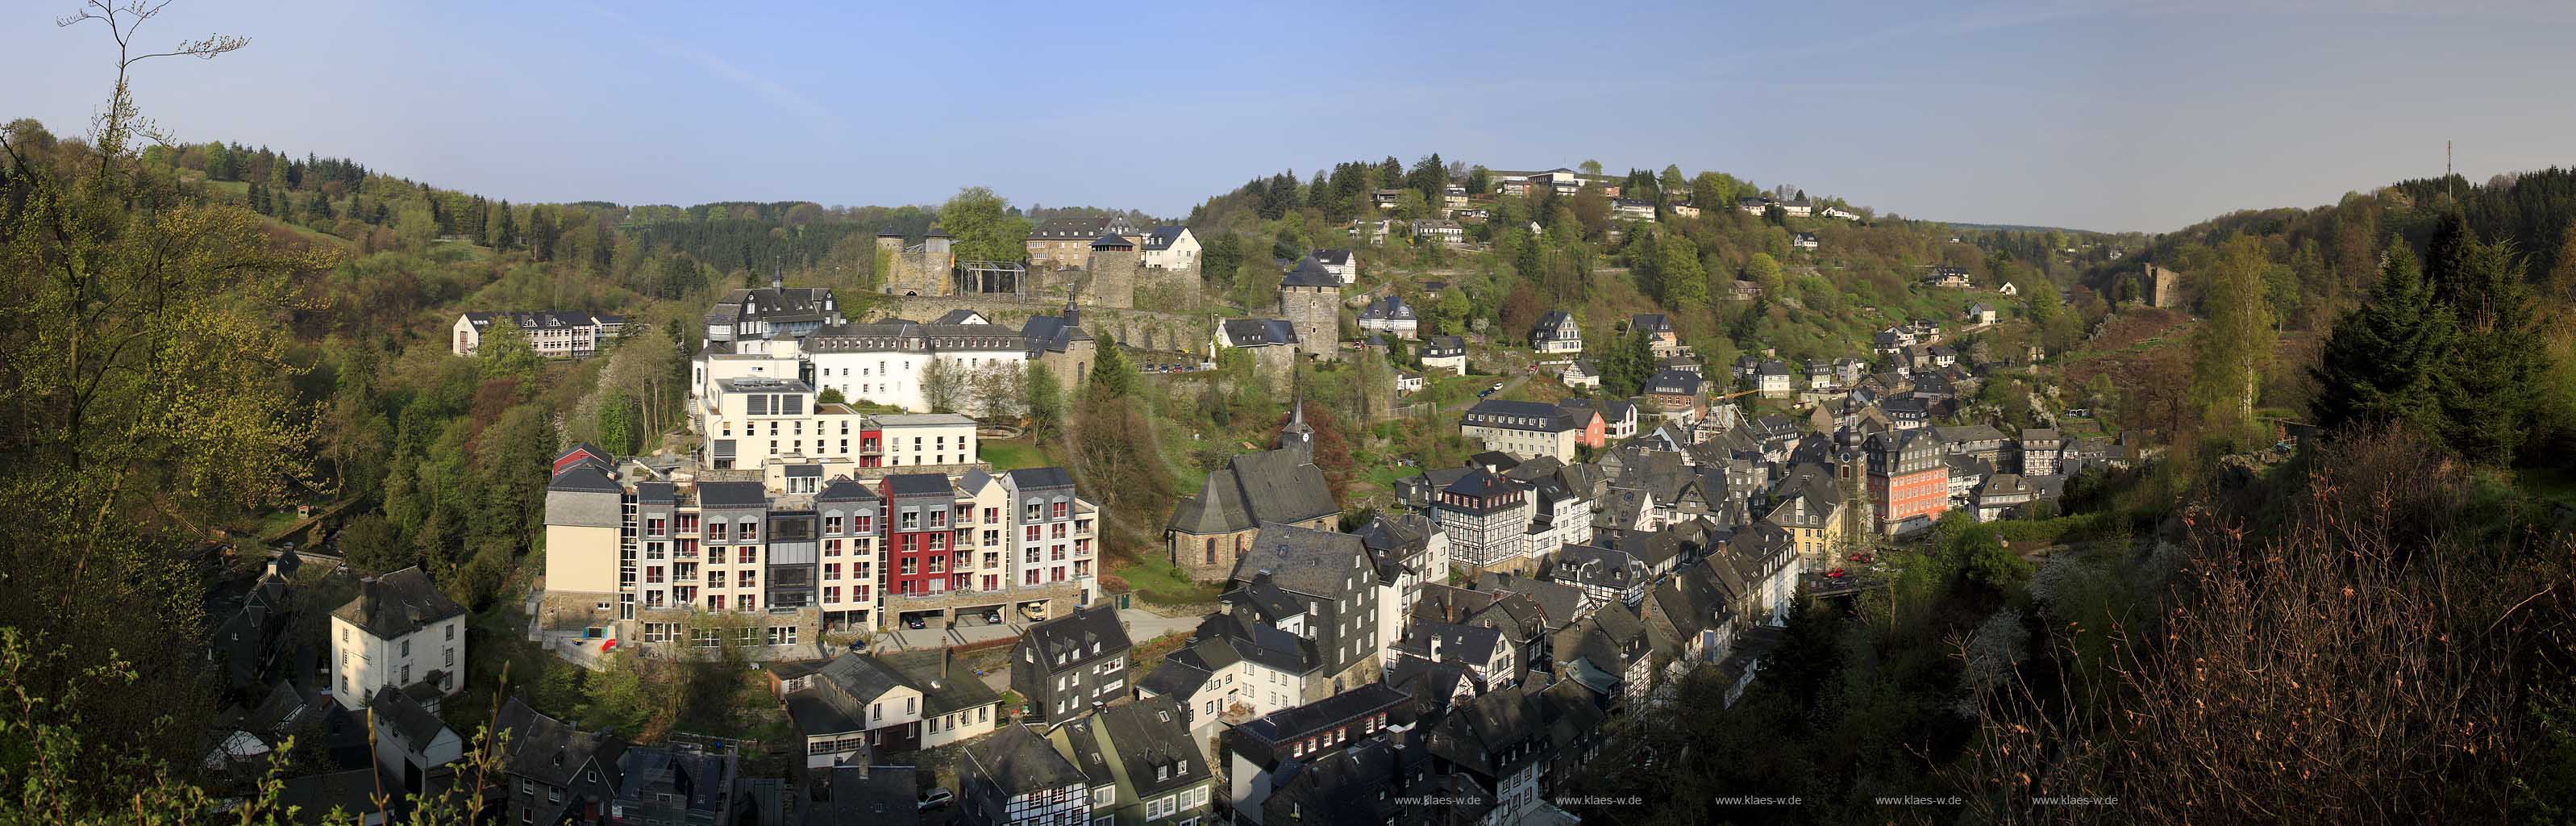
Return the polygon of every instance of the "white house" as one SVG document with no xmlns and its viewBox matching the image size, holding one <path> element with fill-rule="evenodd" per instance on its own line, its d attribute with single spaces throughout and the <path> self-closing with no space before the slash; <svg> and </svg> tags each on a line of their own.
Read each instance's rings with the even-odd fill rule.
<svg viewBox="0 0 2576 826">
<path fill-rule="evenodd" d="M 1584 349 L 1579 327 L 1570 315 L 1562 311 L 1552 311 L 1543 315 L 1530 332 L 1531 346 L 1541 354 L 1578 353 Z"/>
<path fill-rule="evenodd" d="M 1400 296 L 1391 294 L 1370 303 L 1358 312 L 1358 326 L 1363 333 L 1380 333 L 1399 338 L 1412 339 L 1418 336 L 1419 322 L 1415 309 Z"/>
<path fill-rule="evenodd" d="M 400 690 L 388 686 L 379 688 L 369 704 L 368 721 L 374 732 L 374 752 L 379 765 L 413 782 L 431 770 L 459 760 L 463 755 L 464 741 L 456 732 L 444 724 L 436 713 L 430 711 Z"/>
<path fill-rule="evenodd" d="M 1969 306 L 1965 312 L 1965 319 L 1971 323 L 1982 325 L 1995 323 L 1997 318 L 1997 311 L 1992 305 L 1982 302 L 1977 302 Z"/>
<path fill-rule="evenodd" d="M 1168 225 L 1155 228 L 1146 233 L 1143 242 L 1139 247 L 1142 266 L 1178 270 L 1188 270 L 1198 267 L 1202 248 L 1199 242 L 1187 227 L 1179 225 Z"/>
<path fill-rule="evenodd" d="M 1798 232 L 1793 235 L 1792 246 L 1798 249 L 1813 251 L 1819 249 L 1820 245 L 1819 238 L 1812 232 Z"/>
<path fill-rule="evenodd" d="M 1817 212 L 1824 217 L 1837 218 L 1850 221 L 1858 221 L 1861 217 L 1858 213 L 1839 207 L 1833 207 L 1829 206 Z"/>
<path fill-rule="evenodd" d="M 422 570 L 415 567 L 360 581 L 360 595 L 331 613 L 333 694 L 346 709 L 358 710 L 381 688 L 389 687 L 421 695 L 444 697 L 462 690 L 466 657 L 465 609 L 439 591 Z"/>
<path fill-rule="evenodd" d="M 1425 372 L 1439 370 L 1465 376 L 1467 364 L 1467 346 L 1463 337 L 1452 335 L 1434 335 L 1426 338 L 1418 353 Z"/>
<path fill-rule="evenodd" d="M 1559 373 L 1560 381 L 1569 388 L 1597 388 L 1601 386 L 1601 378 L 1598 368 L 1588 360 L 1579 359 L 1567 363 Z"/>
<path fill-rule="evenodd" d="M 1357 259 L 1349 249 L 1324 248 L 1314 250 L 1306 257 L 1319 264 L 1322 268 L 1338 277 L 1345 286 L 1355 283 L 1359 271 Z"/>
</svg>

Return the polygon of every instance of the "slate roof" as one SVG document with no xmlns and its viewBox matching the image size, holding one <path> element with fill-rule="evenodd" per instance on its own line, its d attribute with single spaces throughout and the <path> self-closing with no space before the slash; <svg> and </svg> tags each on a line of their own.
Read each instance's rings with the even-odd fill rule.
<svg viewBox="0 0 2576 826">
<path fill-rule="evenodd" d="M 927 473 L 893 475 L 885 477 L 887 492 L 894 496 L 952 496 L 955 491 L 945 474 Z"/>
<path fill-rule="evenodd" d="M 1051 674 L 1086 666 L 1098 660 L 1125 656 L 1133 645 L 1112 604 L 1103 601 L 1027 627 L 1018 646 L 1033 648 L 1039 653 L 1038 662 Z"/>
<path fill-rule="evenodd" d="M 1296 345 L 1300 341 L 1293 326 L 1288 320 L 1246 318 L 1241 319 L 1228 319 L 1223 322 L 1223 329 L 1227 340 L 1237 347 Z"/>
<path fill-rule="evenodd" d="M 1403 321 L 1416 320 L 1417 316 L 1413 308 L 1398 295 L 1390 294 L 1370 303 L 1359 312 L 1359 319 L 1365 321 Z"/>
<path fill-rule="evenodd" d="M 1559 432 L 1581 428 L 1574 415 L 1548 403 L 1504 400 L 1488 398 L 1475 404 L 1462 416 L 1462 425 L 1499 428 L 1538 432 Z"/>
<path fill-rule="evenodd" d="M 760 482 L 705 481 L 697 484 L 697 499 L 701 507 L 765 507 L 768 500 Z"/>
<path fill-rule="evenodd" d="M 1129 782 L 1140 798 L 1149 798 L 1207 781 L 1212 775 L 1200 748 L 1195 744 L 1178 700 L 1168 697 L 1156 697 L 1108 707 L 1093 718 L 1108 737 L 1124 767 Z M 1169 778 L 1158 779 L 1159 767 L 1168 767 Z"/>
<path fill-rule="evenodd" d="M 1302 259 L 1284 274 L 1282 280 L 1282 287 L 1325 287 L 1338 289 L 1343 283 L 1340 277 L 1325 269 L 1322 264 L 1311 259 Z"/>
<path fill-rule="evenodd" d="M 1161 225 L 1153 228 L 1146 233 L 1143 249 L 1150 251 L 1168 250 L 1182 236 L 1188 232 L 1187 227 L 1180 225 Z"/>
<path fill-rule="evenodd" d="M 915 826 L 921 822 L 916 796 L 917 782 L 912 766 L 834 766 L 813 771 L 825 772 L 817 784 L 825 787 L 825 799 L 815 802 L 806 811 L 804 826 L 839 826 L 843 824 L 865 823 L 871 826 Z"/>
<path fill-rule="evenodd" d="M 1195 534 L 1229 533 L 1253 528 L 1264 522 L 1299 523 L 1339 513 L 1322 471 L 1294 450 L 1278 449 L 1234 456 L 1226 468 L 1209 474 L 1198 496 L 1178 502 L 1167 528 Z"/>
<path fill-rule="evenodd" d="M 968 744 L 966 766 L 976 777 L 1002 790 L 1006 796 L 1089 783 L 1091 778 L 1025 725 L 1007 725 L 991 735 Z"/>
<path fill-rule="evenodd" d="M 443 721 L 404 692 L 392 686 L 380 687 L 366 705 L 376 718 L 401 735 L 415 752 L 427 747 L 445 727 Z"/>
<path fill-rule="evenodd" d="M 1650 377 L 1646 386 L 1646 392 L 1655 394 L 1672 395 L 1697 395 L 1704 381 L 1703 377 L 1696 373 L 1670 369 L 1659 371 Z"/>
<path fill-rule="evenodd" d="M 583 462 L 568 467 L 563 471 L 554 475 L 546 488 L 552 491 L 600 493 L 622 493 L 623 489 L 605 470 L 590 462 Z"/>
<path fill-rule="evenodd" d="M 816 502 L 850 502 L 873 501 L 881 498 L 874 489 L 863 483 L 844 477 L 834 479 L 827 483 L 815 497 Z"/>
<path fill-rule="evenodd" d="M 1544 613 L 1547 626 L 1552 628 L 1565 626 L 1577 619 L 1583 598 L 1579 590 L 1572 586 L 1561 583 L 1516 576 L 1505 572 L 1489 571 L 1479 577 L 1477 589 L 1501 593 L 1527 594 Z"/>
<path fill-rule="evenodd" d="M 595 758 L 610 787 L 618 784 L 617 757 L 626 747 L 626 743 L 614 734 L 587 732 L 537 712 L 516 697 L 512 697 L 498 714 L 498 728 L 508 732 L 504 768 L 509 774 L 525 777 L 554 787 L 571 787 L 583 765 Z"/>
<path fill-rule="evenodd" d="M 1338 598 L 1347 592 L 1353 557 L 1366 558 L 1366 548 L 1358 535 L 1315 530 L 1277 523 L 1264 523 L 1238 560 L 1231 579 L 1248 582 L 1266 571 L 1271 584 L 1300 594 Z"/>
<path fill-rule="evenodd" d="M 1311 703 L 1283 709 L 1245 723 L 1234 730 L 1240 734 L 1266 746 L 1275 746 L 1408 701 L 1410 695 L 1382 683 L 1367 683 Z"/>
<path fill-rule="evenodd" d="M 359 595 L 333 612 L 334 616 L 347 621 L 379 639 L 391 639 L 417 632 L 426 626 L 464 615 L 464 609 L 437 589 L 425 573 L 415 566 L 378 577 L 371 583 L 362 582 Z"/>
<path fill-rule="evenodd" d="M 1023 325 L 1023 336 L 1027 339 L 1029 350 L 1032 354 L 1043 352 L 1067 352 L 1072 343 L 1095 339 L 1078 325 L 1078 310 L 1068 303 L 1067 315 L 1043 316 L 1032 316 Z"/>
<path fill-rule="evenodd" d="M 1417 623 L 1394 646 L 1399 651 L 1428 659 L 1481 666 L 1491 663 L 1502 640 L 1500 629 L 1475 625 L 1443 623 Z M 1438 656 L 1432 655 L 1433 640 L 1438 640 Z"/>
</svg>

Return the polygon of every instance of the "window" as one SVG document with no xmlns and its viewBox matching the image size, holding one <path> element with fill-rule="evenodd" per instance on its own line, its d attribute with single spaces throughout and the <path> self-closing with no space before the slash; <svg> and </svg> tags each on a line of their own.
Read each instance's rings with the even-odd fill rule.
<svg viewBox="0 0 2576 826">
<path fill-rule="evenodd" d="M 718 520 L 707 524 L 706 539 L 711 542 L 721 542 L 728 541 L 728 523 Z"/>
<path fill-rule="evenodd" d="M 739 534 L 741 541 L 756 541 L 758 537 L 758 523 L 754 521 L 746 521 L 741 524 Z"/>
</svg>

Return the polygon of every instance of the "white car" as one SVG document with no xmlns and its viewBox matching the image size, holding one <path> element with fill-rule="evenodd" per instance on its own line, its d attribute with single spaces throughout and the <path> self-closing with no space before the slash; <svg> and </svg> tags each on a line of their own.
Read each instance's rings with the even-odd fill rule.
<svg viewBox="0 0 2576 826">
<path fill-rule="evenodd" d="M 924 811 L 949 805 L 954 800 L 954 795 L 949 789 L 942 787 L 936 787 L 922 796 L 917 805 L 917 810 Z"/>
</svg>

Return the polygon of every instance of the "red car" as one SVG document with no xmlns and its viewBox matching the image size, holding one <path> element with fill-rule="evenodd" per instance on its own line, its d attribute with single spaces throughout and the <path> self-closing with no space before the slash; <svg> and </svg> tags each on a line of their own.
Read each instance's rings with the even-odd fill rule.
<svg viewBox="0 0 2576 826">
<path fill-rule="evenodd" d="M 1853 563 L 1864 564 L 1871 563 L 1873 559 L 1872 555 L 1865 553 L 1857 553 L 1849 555 L 1848 560 Z"/>
<path fill-rule="evenodd" d="M 1841 568 L 1836 568 L 1826 572 L 1824 576 L 1830 579 L 1839 579 L 1849 576 L 1849 572 Z"/>
</svg>

